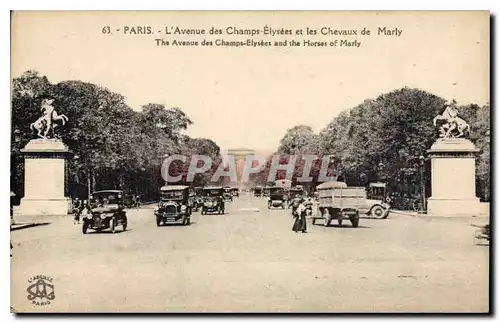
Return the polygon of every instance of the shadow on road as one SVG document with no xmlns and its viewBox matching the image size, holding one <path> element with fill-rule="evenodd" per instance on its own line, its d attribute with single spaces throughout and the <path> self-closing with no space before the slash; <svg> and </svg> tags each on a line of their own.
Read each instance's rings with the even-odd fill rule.
<svg viewBox="0 0 500 323">
<path fill-rule="evenodd" d="M 130 231 L 134 231 L 131 229 L 127 228 L 127 230 L 118 230 L 113 233 L 113 232 L 107 230 L 105 231 L 87 231 L 86 235 L 87 234 L 119 234 L 124 233 Z M 88 229 L 91 230 L 93 229 Z"/>
<path fill-rule="evenodd" d="M 190 225 L 185 225 L 181 223 L 171 223 L 163 224 L 159 227 L 181 227 L 185 226 L 188 227 L 192 225 L 197 223 L 196 221 L 192 221 L 191 220 Z"/>
</svg>

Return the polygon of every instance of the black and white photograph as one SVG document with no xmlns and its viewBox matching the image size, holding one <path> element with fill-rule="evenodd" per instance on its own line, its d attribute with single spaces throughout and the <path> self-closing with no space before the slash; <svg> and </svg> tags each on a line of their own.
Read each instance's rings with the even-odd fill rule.
<svg viewBox="0 0 500 323">
<path fill-rule="evenodd" d="M 370 313 L 491 313 L 491 184 L 490 11 L 11 11 L 10 186 L 10 309 L 12 313 Z"/>
</svg>

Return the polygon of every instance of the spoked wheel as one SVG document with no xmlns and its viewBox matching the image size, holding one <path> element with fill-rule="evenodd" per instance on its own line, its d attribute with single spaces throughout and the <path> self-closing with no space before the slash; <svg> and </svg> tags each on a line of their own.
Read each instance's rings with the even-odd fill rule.
<svg viewBox="0 0 500 323">
<path fill-rule="evenodd" d="M 356 215 L 350 215 L 349 217 L 353 227 L 356 228 L 359 226 L 359 213 L 354 214 Z"/>
<path fill-rule="evenodd" d="M 110 221 L 110 231 L 113 233 L 117 232 L 116 231 L 116 226 L 115 221 L 116 220 L 112 219 Z"/>
<path fill-rule="evenodd" d="M 86 234 L 89 226 L 87 222 L 84 222 L 82 226 L 82 233 L 85 234 Z"/>
<path fill-rule="evenodd" d="M 370 214 L 371 216 L 377 219 L 383 219 L 384 217 L 384 212 L 385 214 L 383 207 L 379 205 L 376 205 L 371 209 Z"/>
</svg>

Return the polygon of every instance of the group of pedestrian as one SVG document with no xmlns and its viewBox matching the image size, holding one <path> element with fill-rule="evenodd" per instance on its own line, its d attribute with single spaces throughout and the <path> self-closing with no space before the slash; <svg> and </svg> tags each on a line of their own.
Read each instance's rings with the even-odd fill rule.
<svg viewBox="0 0 500 323">
<path fill-rule="evenodd" d="M 73 206 L 73 212 L 74 224 L 79 224 L 80 222 L 80 217 L 86 217 L 90 212 L 90 206 L 87 200 L 80 201 L 77 197 L 74 201 Z"/>
</svg>

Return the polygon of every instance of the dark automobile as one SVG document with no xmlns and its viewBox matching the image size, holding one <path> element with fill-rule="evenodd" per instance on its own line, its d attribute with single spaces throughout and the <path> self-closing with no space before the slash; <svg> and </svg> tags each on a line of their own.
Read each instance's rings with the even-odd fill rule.
<svg viewBox="0 0 500 323">
<path fill-rule="evenodd" d="M 140 199 L 138 195 L 130 194 L 126 194 L 124 197 L 124 205 L 127 209 L 128 208 L 140 207 Z"/>
<path fill-rule="evenodd" d="M 195 187 L 194 190 L 195 195 L 194 198 L 194 202 L 193 211 L 195 211 L 197 212 L 201 207 L 203 203 L 203 187 Z"/>
<path fill-rule="evenodd" d="M 240 188 L 231 188 L 231 192 L 234 198 L 235 197 L 239 197 L 240 190 L 238 189 Z"/>
<path fill-rule="evenodd" d="M 160 188 L 160 201 L 154 212 L 157 226 L 164 225 L 168 223 L 180 223 L 184 225 L 190 225 L 191 209 L 189 199 L 190 199 L 189 192 L 189 186 L 175 185 L 169 185 Z"/>
<path fill-rule="evenodd" d="M 254 197 L 261 197 L 262 195 L 262 187 L 260 186 L 255 186 L 254 189 Z"/>
<path fill-rule="evenodd" d="M 203 189 L 204 196 L 203 200 L 203 204 L 201 208 L 201 215 L 205 215 L 209 213 L 213 213 L 224 214 L 225 210 L 225 204 L 223 199 L 223 195 L 224 189 L 221 187 L 207 187 Z"/>
<path fill-rule="evenodd" d="M 106 229 L 110 229 L 111 232 L 115 232 L 117 226 L 121 226 L 124 232 L 127 228 L 127 218 L 126 213 L 124 210 L 124 196 L 122 190 L 104 190 L 94 192 L 90 197 L 90 205 L 91 209 L 89 213 L 83 217 L 83 223 L 82 230 L 83 234 L 86 234 L 88 229 L 99 231 Z"/>
<path fill-rule="evenodd" d="M 224 187 L 223 190 L 223 197 L 226 202 L 226 200 L 233 201 L 233 197 L 231 189 L 231 187 Z"/>
<path fill-rule="evenodd" d="M 268 207 L 269 209 L 277 207 L 284 208 L 285 208 L 284 188 L 280 187 L 270 187 L 270 193 L 268 203 Z"/>
</svg>

